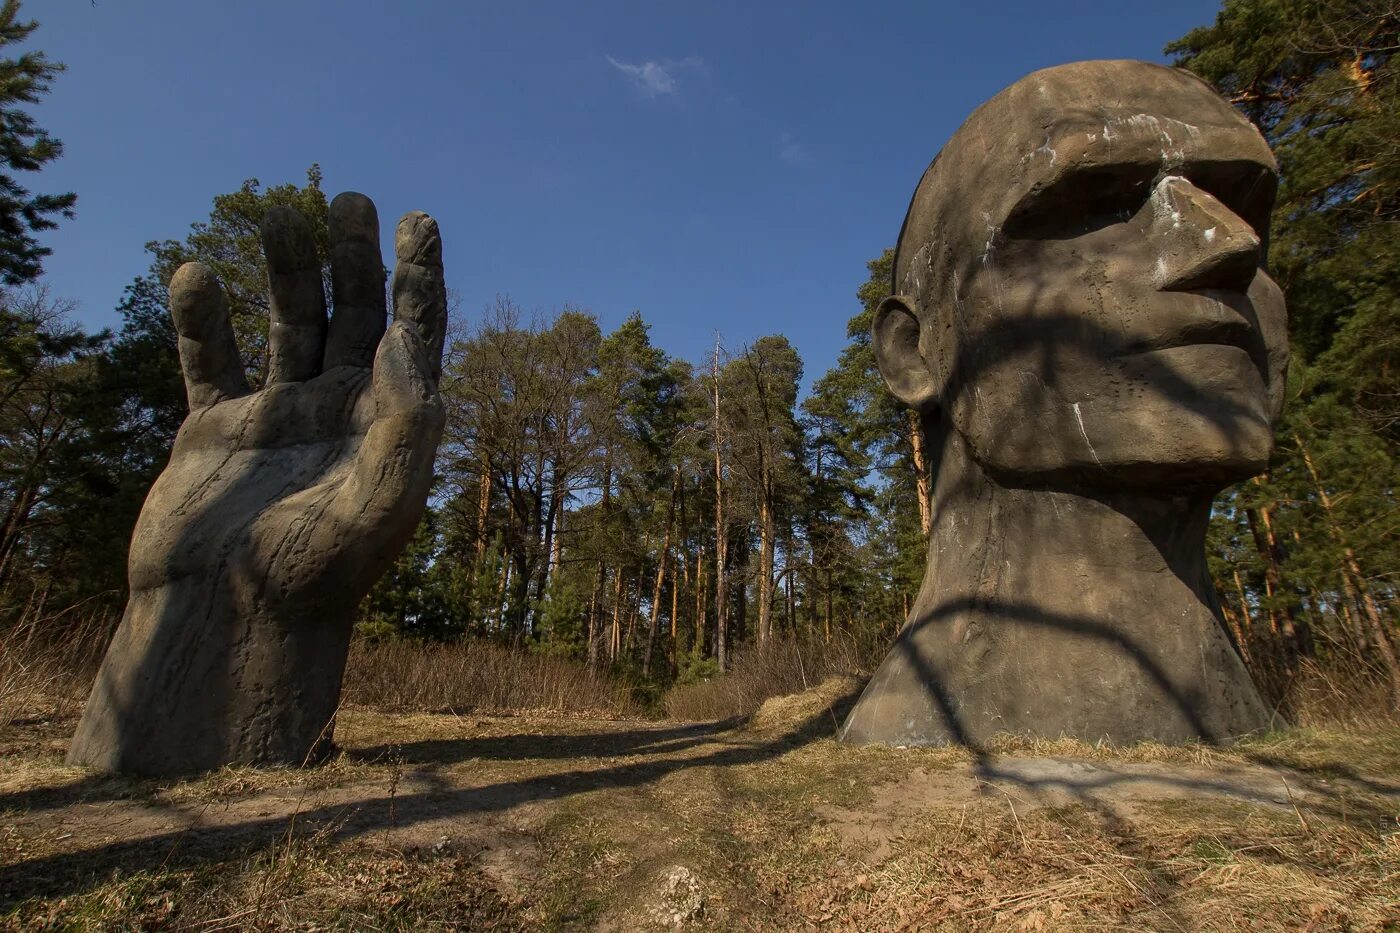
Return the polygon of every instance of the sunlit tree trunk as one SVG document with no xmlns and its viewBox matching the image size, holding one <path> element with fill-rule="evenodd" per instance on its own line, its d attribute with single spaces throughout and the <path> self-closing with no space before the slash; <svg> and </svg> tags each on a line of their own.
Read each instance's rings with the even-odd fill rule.
<svg viewBox="0 0 1400 933">
<path fill-rule="evenodd" d="M 674 470 L 674 476 L 670 496 L 664 533 L 658 557 L 657 570 L 653 590 L 646 649 L 643 661 L 642 673 L 644 680 L 650 676 L 652 655 L 655 649 L 656 637 L 660 621 L 660 612 L 661 600 L 673 530 L 681 472 L 678 464 Z"/>
<path fill-rule="evenodd" d="M 621 621 L 623 590 L 623 572 L 621 566 L 616 570 L 610 631 L 609 650 L 609 663 L 616 663 L 621 650 Z"/>
<path fill-rule="evenodd" d="M 1329 534 L 1342 551 L 1341 576 L 1349 597 L 1356 601 L 1366 622 L 1372 642 L 1381 658 L 1389 679 L 1392 706 L 1400 710 L 1400 655 L 1371 592 L 1354 549 L 1346 539 L 1336 515 L 1331 498 L 1307 447 L 1300 436 L 1295 433 L 1294 438 L 1310 476 L 1327 520 Z"/>
<path fill-rule="evenodd" d="M 705 602 L 707 591 L 704 578 L 704 566 L 705 548 L 701 544 L 697 549 L 695 569 L 695 610 L 693 631 L 692 654 L 697 659 L 705 655 L 705 627 L 706 609 Z"/>
<path fill-rule="evenodd" d="M 724 505 L 724 483 L 722 457 L 723 436 L 719 373 L 719 349 L 717 344 L 712 361 L 711 375 L 712 381 L 715 499 L 715 654 L 719 672 L 727 671 L 728 584 L 727 563 L 728 544 Z"/>
<path fill-rule="evenodd" d="M 919 414 L 912 409 L 906 412 L 907 416 L 915 476 L 921 530 L 925 538 L 929 536 L 932 525 L 932 486 L 925 446 L 925 440 L 921 427 Z"/>
<path fill-rule="evenodd" d="M 759 532 L 760 536 L 758 582 L 758 640 L 760 648 L 765 647 L 772 635 L 772 608 L 774 583 L 774 553 L 775 523 L 770 483 L 764 482 L 766 488 L 760 496 L 759 509 Z"/>
<path fill-rule="evenodd" d="M 586 625 L 587 629 L 587 662 L 590 670 L 597 671 L 599 648 L 599 634 L 597 620 L 601 595 L 606 576 L 606 567 L 600 558 L 596 564 L 596 570 L 590 600 Z"/>
</svg>

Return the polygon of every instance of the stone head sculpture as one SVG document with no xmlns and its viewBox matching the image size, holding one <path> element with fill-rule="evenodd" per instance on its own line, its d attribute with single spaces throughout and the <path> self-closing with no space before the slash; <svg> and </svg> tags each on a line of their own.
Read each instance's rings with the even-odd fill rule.
<svg viewBox="0 0 1400 933">
<path fill-rule="evenodd" d="M 425 214 L 410 212 L 398 225 L 393 283 L 394 321 L 388 324 L 377 212 L 368 197 L 346 192 L 329 205 L 329 236 L 334 310 L 329 319 L 311 227 L 295 210 L 274 207 L 262 224 L 271 295 L 268 384 L 257 392 L 246 385 L 221 286 L 207 268 L 192 262 L 177 270 L 169 289 L 190 411 L 136 524 L 128 561 L 130 593 L 125 613 L 102 665 L 70 749 L 69 761 L 103 770 L 158 775 L 200 771 L 237 763 L 304 764 L 329 748 L 356 605 L 406 544 L 424 508 L 445 415 L 437 388 L 446 322 L 446 297 L 437 224 Z"/>
<path fill-rule="evenodd" d="M 873 336 L 881 372 L 894 395 L 920 412 L 935 474 L 929 569 L 910 619 L 845 725 L 847 741 L 911 744 L 977 741 L 999 730 L 1109 740 L 1220 740 L 1264 727 L 1269 717 L 1224 628 L 1204 560 L 1204 535 L 1214 493 L 1265 468 L 1282 399 L 1287 356 L 1283 294 L 1264 269 L 1267 225 L 1276 186 L 1276 165 L 1260 134 L 1204 83 L 1184 72 L 1142 62 L 1104 61 L 1059 66 L 1023 78 L 978 109 L 949 140 L 918 184 L 898 241 L 891 295 L 878 308 Z"/>
</svg>

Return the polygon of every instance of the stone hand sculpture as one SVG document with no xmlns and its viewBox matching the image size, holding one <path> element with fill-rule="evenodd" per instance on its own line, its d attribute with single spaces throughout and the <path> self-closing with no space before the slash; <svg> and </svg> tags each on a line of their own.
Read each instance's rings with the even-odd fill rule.
<svg viewBox="0 0 1400 933">
<path fill-rule="evenodd" d="M 409 213 L 398 224 L 393 282 L 394 320 L 387 328 L 385 287 L 375 206 L 361 194 L 337 196 L 328 214 L 334 312 L 328 322 L 321 272 L 309 223 L 289 207 L 270 210 L 261 226 L 271 289 L 268 375 L 264 389 L 248 391 L 220 285 L 208 268 L 193 262 L 180 267 L 168 289 L 190 408 L 167 465 L 148 495 L 135 529 L 129 556 L 130 599 L 83 713 L 68 761 L 102 770 L 159 775 L 200 771 L 232 763 L 304 763 L 329 749 L 355 607 L 408 541 L 424 507 L 445 415 L 437 388 L 447 318 L 438 226 L 427 214 Z"/>
<path fill-rule="evenodd" d="M 843 727 L 846 742 L 906 745 L 980 742 L 997 731 L 1117 742 L 1223 740 L 1266 727 L 1271 718 L 1227 634 L 1205 561 L 1204 538 L 1215 492 L 1266 468 L 1283 394 L 1287 353 L 1283 294 L 1264 269 L 1267 226 L 1276 187 L 1276 164 L 1261 134 L 1206 85 L 1185 72 L 1139 62 L 1083 62 L 1033 73 L 984 104 L 956 132 L 922 176 L 897 243 L 892 295 L 878 309 L 872 337 L 881 371 L 894 395 L 920 412 L 934 482 L 928 572 L 905 626 Z"/>
</svg>

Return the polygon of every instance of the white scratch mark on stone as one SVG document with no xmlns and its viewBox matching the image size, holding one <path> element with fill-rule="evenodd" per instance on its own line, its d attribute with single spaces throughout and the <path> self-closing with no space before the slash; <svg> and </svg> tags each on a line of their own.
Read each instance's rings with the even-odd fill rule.
<svg viewBox="0 0 1400 933">
<path fill-rule="evenodd" d="M 1080 431 L 1088 447 L 1095 462 L 1101 469 L 1105 469 L 1088 436 L 1082 416 L 1079 403 L 1075 401 L 1072 405 Z"/>
<path fill-rule="evenodd" d="M 993 222 L 990 212 L 983 212 L 982 216 L 988 232 L 983 251 L 980 258 L 983 265 L 985 265 L 992 259 L 995 248 L 995 239 L 998 232 L 998 228 Z"/>
</svg>

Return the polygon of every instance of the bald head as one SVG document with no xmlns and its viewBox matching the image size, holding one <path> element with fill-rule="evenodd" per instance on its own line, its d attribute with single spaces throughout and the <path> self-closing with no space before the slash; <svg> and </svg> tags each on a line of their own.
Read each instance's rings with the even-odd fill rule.
<svg viewBox="0 0 1400 933">
<path fill-rule="evenodd" d="M 881 372 L 896 395 L 910 405 L 946 418 L 984 468 L 1018 482 L 1130 485 L 1222 484 L 1257 472 L 1271 449 L 1287 356 L 1282 295 L 1264 270 L 1267 226 L 1276 186 L 1275 160 L 1257 130 L 1200 80 L 1182 71 L 1136 61 L 1100 61 L 1060 66 L 1030 74 L 977 109 L 948 141 L 916 188 L 898 243 L 891 295 L 876 314 L 874 343 Z"/>
</svg>

